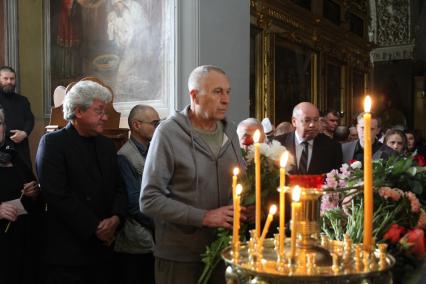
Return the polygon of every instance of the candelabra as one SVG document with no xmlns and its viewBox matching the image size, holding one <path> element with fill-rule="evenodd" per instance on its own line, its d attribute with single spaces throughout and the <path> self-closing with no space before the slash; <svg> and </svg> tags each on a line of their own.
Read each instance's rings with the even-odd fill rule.
<svg viewBox="0 0 426 284">
<path fill-rule="evenodd" d="M 292 248 L 293 243 L 290 238 L 284 238 L 284 251 L 279 252 L 280 240 L 278 233 L 271 239 L 266 239 L 260 243 L 255 232 L 251 232 L 248 242 L 241 242 L 237 248 L 229 247 L 222 252 L 222 256 L 227 266 L 226 275 L 227 283 L 297 283 L 301 281 L 305 283 L 359 283 L 392 283 L 392 276 L 390 270 L 395 263 L 395 259 L 387 252 L 386 244 L 377 244 L 368 251 L 360 244 L 354 244 L 347 234 L 343 240 L 331 240 L 325 235 L 320 235 L 319 218 L 319 198 L 322 193 L 318 189 L 303 188 L 300 200 L 300 209 L 296 218 L 292 215 L 292 222 L 296 223 L 291 226 L 296 233 L 296 247 Z M 291 191 L 286 187 L 287 192 Z"/>
</svg>

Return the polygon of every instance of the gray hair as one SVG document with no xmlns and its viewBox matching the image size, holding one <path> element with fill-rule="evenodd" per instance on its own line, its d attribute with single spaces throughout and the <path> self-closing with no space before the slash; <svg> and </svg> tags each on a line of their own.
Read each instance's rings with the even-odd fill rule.
<svg viewBox="0 0 426 284">
<path fill-rule="evenodd" d="M 112 101 L 112 94 L 107 88 L 96 82 L 88 80 L 84 80 L 76 83 L 66 94 L 64 99 L 63 106 L 64 119 L 69 121 L 75 119 L 75 112 L 77 107 L 84 111 L 88 109 L 92 104 L 95 99 L 108 103 Z"/>
<path fill-rule="evenodd" d="M 188 80 L 188 88 L 189 92 L 194 89 L 198 90 L 200 89 L 200 85 L 201 79 L 203 79 L 209 72 L 214 71 L 222 74 L 226 76 L 228 75 L 220 68 L 216 66 L 212 65 L 201 65 L 203 66 L 196 67 L 190 74 Z"/>
<path fill-rule="evenodd" d="M 245 119 L 240 122 L 237 127 L 237 133 L 240 134 L 241 134 L 241 127 L 249 125 L 253 125 L 256 126 L 263 131 L 263 127 L 261 123 L 258 119 L 250 117 L 250 118 Z"/>
</svg>

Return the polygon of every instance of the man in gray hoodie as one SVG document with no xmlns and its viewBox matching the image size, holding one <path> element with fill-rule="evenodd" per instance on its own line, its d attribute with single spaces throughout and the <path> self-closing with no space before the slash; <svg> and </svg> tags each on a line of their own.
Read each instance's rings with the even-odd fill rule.
<svg viewBox="0 0 426 284">
<path fill-rule="evenodd" d="M 156 243 L 154 250 L 156 283 L 195 283 L 201 274 L 203 267 L 200 255 L 215 238 L 215 228 L 221 227 L 232 229 L 233 215 L 231 183 L 232 169 L 237 166 L 241 167 L 242 157 L 236 130 L 225 118 L 230 100 L 230 86 L 229 79 L 225 72 L 218 67 L 206 65 L 195 68 L 189 76 L 188 85 L 191 104 L 182 111 L 173 114 L 158 127 L 152 139 L 143 174 L 140 203 L 141 211 L 154 219 Z M 215 283 L 225 283 L 224 270 L 215 274 L 212 279 Z"/>
</svg>

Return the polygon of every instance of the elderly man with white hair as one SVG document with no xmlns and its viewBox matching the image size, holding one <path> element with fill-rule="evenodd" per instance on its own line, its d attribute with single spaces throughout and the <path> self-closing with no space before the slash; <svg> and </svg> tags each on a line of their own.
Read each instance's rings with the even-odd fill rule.
<svg viewBox="0 0 426 284">
<path fill-rule="evenodd" d="M 116 151 L 112 141 L 102 135 L 106 118 L 106 104 L 112 100 L 112 94 L 107 88 L 93 81 L 85 80 L 75 84 L 66 95 L 63 105 L 64 118 L 70 122 L 66 127 L 58 131 L 44 135 L 41 139 L 36 158 L 36 168 L 47 207 L 44 220 L 45 253 L 47 277 L 45 283 L 113 283 L 114 262 L 112 245 L 117 228 L 122 222 L 127 210 L 127 197 L 123 187 L 117 162 Z"/>
<path fill-rule="evenodd" d="M 257 141 L 261 143 L 264 142 L 266 137 L 264 131 L 263 127 L 260 121 L 255 118 L 247 118 L 239 123 L 237 129 L 237 133 L 239 138 L 240 146 L 241 148 L 246 149 L 246 148 L 254 143 L 253 138 L 253 136 L 256 130 L 259 130 L 260 135 L 259 137 L 259 141 Z"/>
</svg>

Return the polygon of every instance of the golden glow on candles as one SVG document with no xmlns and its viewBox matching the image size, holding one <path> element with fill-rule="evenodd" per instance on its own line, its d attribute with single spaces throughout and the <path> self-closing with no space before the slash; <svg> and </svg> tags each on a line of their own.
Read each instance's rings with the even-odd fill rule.
<svg viewBox="0 0 426 284">
<path fill-rule="evenodd" d="M 256 200 L 255 221 L 256 237 L 260 238 L 261 214 L 261 189 L 260 160 L 260 146 L 259 142 L 260 136 L 260 131 L 256 130 L 253 136 L 253 139 L 255 143 L 255 194 Z"/>
<path fill-rule="evenodd" d="M 264 228 L 261 236 L 259 242 L 259 246 L 262 246 L 264 240 L 269 229 L 271 223 L 273 219 L 273 215 L 275 214 L 277 210 L 277 206 L 276 205 L 272 205 L 270 208 L 269 212 Z"/>
<path fill-rule="evenodd" d="M 371 98 L 367 95 L 364 102 L 364 110 L 365 112 L 363 116 L 364 128 L 364 195 L 364 233 L 363 240 L 364 250 L 371 251 L 372 242 L 373 222 L 373 189 L 372 166 L 372 148 L 371 125 L 371 113 L 369 113 L 371 109 Z"/>
<path fill-rule="evenodd" d="M 233 225 L 233 241 L 232 241 L 234 250 L 235 249 L 237 249 L 239 245 L 239 239 L 240 219 L 240 196 L 243 189 L 242 184 L 237 184 L 236 187 L 235 195 L 233 201 L 234 212 Z"/>
<path fill-rule="evenodd" d="M 237 177 L 239 173 L 239 168 L 237 167 L 236 166 L 233 170 L 232 188 L 233 198 L 235 198 L 236 190 L 237 181 Z"/>
<path fill-rule="evenodd" d="M 301 188 L 297 185 L 293 188 L 292 193 L 292 213 L 291 234 L 291 253 L 289 257 L 294 258 L 296 254 L 296 238 L 297 234 L 296 229 L 297 228 L 296 224 L 298 221 L 298 217 L 299 211 L 301 207 L 300 199 L 301 195 Z"/>
<path fill-rule="evenodd" d="M 280 161 L 280 182 L 279 195 L 280 213 L 279 218 L 280 216 L 279 223 L 279 251 L 280 255 L 284 255 L 285 233 L 285 188 L 284 190 L 285 182 L 285 169 L 288 159 L 288 151 L 285 151 L 282 155 Z"/>
</svg>

